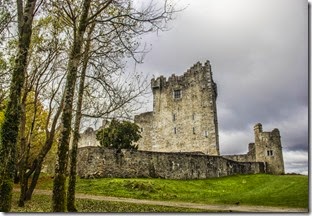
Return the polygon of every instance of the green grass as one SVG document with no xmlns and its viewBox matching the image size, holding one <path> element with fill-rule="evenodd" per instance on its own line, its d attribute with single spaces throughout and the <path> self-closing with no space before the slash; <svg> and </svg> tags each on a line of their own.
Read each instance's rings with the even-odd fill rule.
<svg viewBox="0 0 312 216">
<path fill-rule="evenodd" d="M 188 208 L 168 207 L 164 206 L 148 205 L 143 205 L 127 203 L 115 202 L 102 201 L 83 199 L 76 199 L 76 206 L 79 212 L 109 212 L 113 213 L 122 212 L 178 212 L 187 212 L 191 213 L 208 212 L 207 210 L 196 209 Z M 13 193 L 13 200 L 11 212 L 51 212 L 51 197 L 47 195 L 34 195 L 31 201 L 25 203 L 25 207 L 21 208 L 17 206 L 17 201 L 19 197 L 19 193 Z M 209 211 L 210 212 L 214 211 Z"/>
<path fill-rule="evenodd" d="M 308 176 L 296 175 L 278 175 L 257 174 L 255 175 L 241 175 L 201 180 L 177 180 L 155 179 L 120 179 L 114 178 L 92 179 L 78 179 L 77 182 L 76 192 L 89 194 L 122 197 L 128 197 L 140 199 L 164 200 L 173 201 L 180 201 L 210 204 L 234 204 L 238 202 L 242 205 L 259 205 L 270 206 L 289 207 L 308 208 L 309 189 L 308 188 Z M 38 188 L 45 189 L 52 189 L 52 178 L 44 175 L 40 180 Z"/>
</svg>

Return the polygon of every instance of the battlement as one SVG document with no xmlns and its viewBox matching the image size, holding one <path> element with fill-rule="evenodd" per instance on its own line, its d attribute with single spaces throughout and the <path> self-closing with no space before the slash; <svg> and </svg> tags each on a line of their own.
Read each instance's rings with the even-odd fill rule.
<svg viewBox="0 0 312 216">
<path fill-rule="evenodd" d="M 148 121 L 153 118 L 153 112 L 144 112 L 146 113 L 142 113 L 138 115 L 135 115 L 134 117 L 134 122 L 141 122 Z"/>
<path fill-rule="evenodd" d="M 172 74 L 167 81 L 166 77 L 162 76 L 155 78 L 157 79 L 153 78 L 151 81 L 151 88 L 154 89 L 160 89 L 165 88 L 179 84 L 182 85 L 189 82 L 191 78 L 192 79 L 203 80 L 203 78 L 207 80 L 208 82 L 212 82 L 214 84 L 212 77 L 211 66 L 209 61 L 207 60 L 203 65 L 200 61 L 196 63 L 186 71 L 183 75 L 179 76 Z"/>
<path fill-rule="evenodd" d="M 254 127 L 254 131 L 256 136 L 274 137 L 278 138 L 280 137 L 280 133 L 278 129 L 276 128 L 271 131 L 272 132 L 264 131 L 263 132 L 262 125 L 261 123 L 257 123 Z"/>
</svg>

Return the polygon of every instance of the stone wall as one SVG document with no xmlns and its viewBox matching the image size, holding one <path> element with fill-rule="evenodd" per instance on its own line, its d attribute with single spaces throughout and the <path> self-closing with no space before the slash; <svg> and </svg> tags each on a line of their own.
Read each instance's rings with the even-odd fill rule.
<svg viewBox="0 0 312 216">
<path fill-rule="evenodd" d="M 120 177 L 123 178 L 135 178 L 140 177 L 147 178 L 184 179 L 202 179 L 240 174 L 244 174 L 265 173 L 265 164 L 261 162 L 236 162 L 220 156 L 214 156 L 192 153 L 174 153 L 156 152 L 140 151 L 122 150 L 118 152 L 112 149 L 107 149 L 99 147 L 84 147 L 78 149 L 78 162 L 77 167 L 78 175 L 82 178 Z"/>
<path fill-rule="evenodd" d="M 93 146 L 100 146 L 100 142 L 96 139 L 96 133 L 93 128 L 89 127 L 81 134 L 80 133 L 80 138 L 78 142 L 78 147 Z"/>
</svg>

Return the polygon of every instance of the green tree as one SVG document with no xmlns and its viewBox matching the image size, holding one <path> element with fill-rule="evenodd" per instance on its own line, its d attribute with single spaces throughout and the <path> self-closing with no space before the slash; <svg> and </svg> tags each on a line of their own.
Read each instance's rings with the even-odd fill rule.
<svg viewBox="0 0 312 216">
<path fill-rule="evenodd" d="M 119 121 L 115 119 L 113 119 L 108 127 L 102 129 L 97 132 L 96 137 L 100 142 L 101 146 L 109 148 L 119 149 L 136 149 L 139 147 L 137 146 L 132 143 L 138 141 L 141 137 L 140 132 L 140 128 L 137 124 L 127 121 Z"/>
<path fill-rule="evenodd" d="M 32 172 L 28 172 L 33 169 L 32 164 L 36 163 L 36 156 L 44 144 L 45 134 L 45 128 L 46 120 L 49 114 L 45 108 L 35 92 L 31 91 L 23 95 L 22 102 L 22 106 L 21 121 L 19 129 L 19 150 L 17 154 L 18 156 L 16 164 L 16 169 L 18 173 L 21 188 L 20 199 L 18 205 L 23 208 L 26 195 L 28 188 L 28 180 Z"/>
<path fill-rule="evenodd" d="M 18 130 L 20 119 L 21 110 L 20 105 L 20 100 L 23 84 L 24 86 L 25 74 L 27 66 L 28 51 L 31 39 L 33 18 L 36 10 L 36 0 L 27 0 L 26 2 L 19 0 L 17 2 L 18 40 L 18 47 L 14 65 L 12 72 L 12 78 L 10 86 L 10 90 L 8 104 L 5 111 L 5 116 L 3 124 L 1 128 L 0 163 L 0 211 L 8 212 L 11 208 L 13 184 L 13 179 L 15 175 L 16 147 L 17 146 Z"/>
</svg>

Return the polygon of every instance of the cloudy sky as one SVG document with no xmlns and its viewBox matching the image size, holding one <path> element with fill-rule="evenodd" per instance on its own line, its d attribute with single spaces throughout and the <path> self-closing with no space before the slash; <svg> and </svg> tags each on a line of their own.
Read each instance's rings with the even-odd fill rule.
<svg viewBox="0 0 312 216">
<path fill-rule="evenodd" d="M 172 74 L 181 75 L 196 62 L 209 60 L 212 66 L 214 79 L 218 86 L 218 95 L 217 104 L 219 125 L 220 147 L 221 154 L 246 153 L 248 144 L 254 141 L 253 126 L 258 122 L 262 123 L 264 131 L 270 131 L 277 127 L 281 134 L 286 172 L 308 173 L 308 24 L 308 2 L 303 0 L 182 0 L 178 4 L 187 7 L 183 12 L 179 13 L 174 21 L 169 24 L 170 31 L 159 33 L 159 35 L 148 35 L 144 39 L 148 44 L 152 44 L 152 48 L 145 58 L 144 63 L 136 68 L 152 77 L 162 75 L 167 77 Z M 146 106 L 146 110 L 151 110 L 151 101 Z"/>
</svg>

